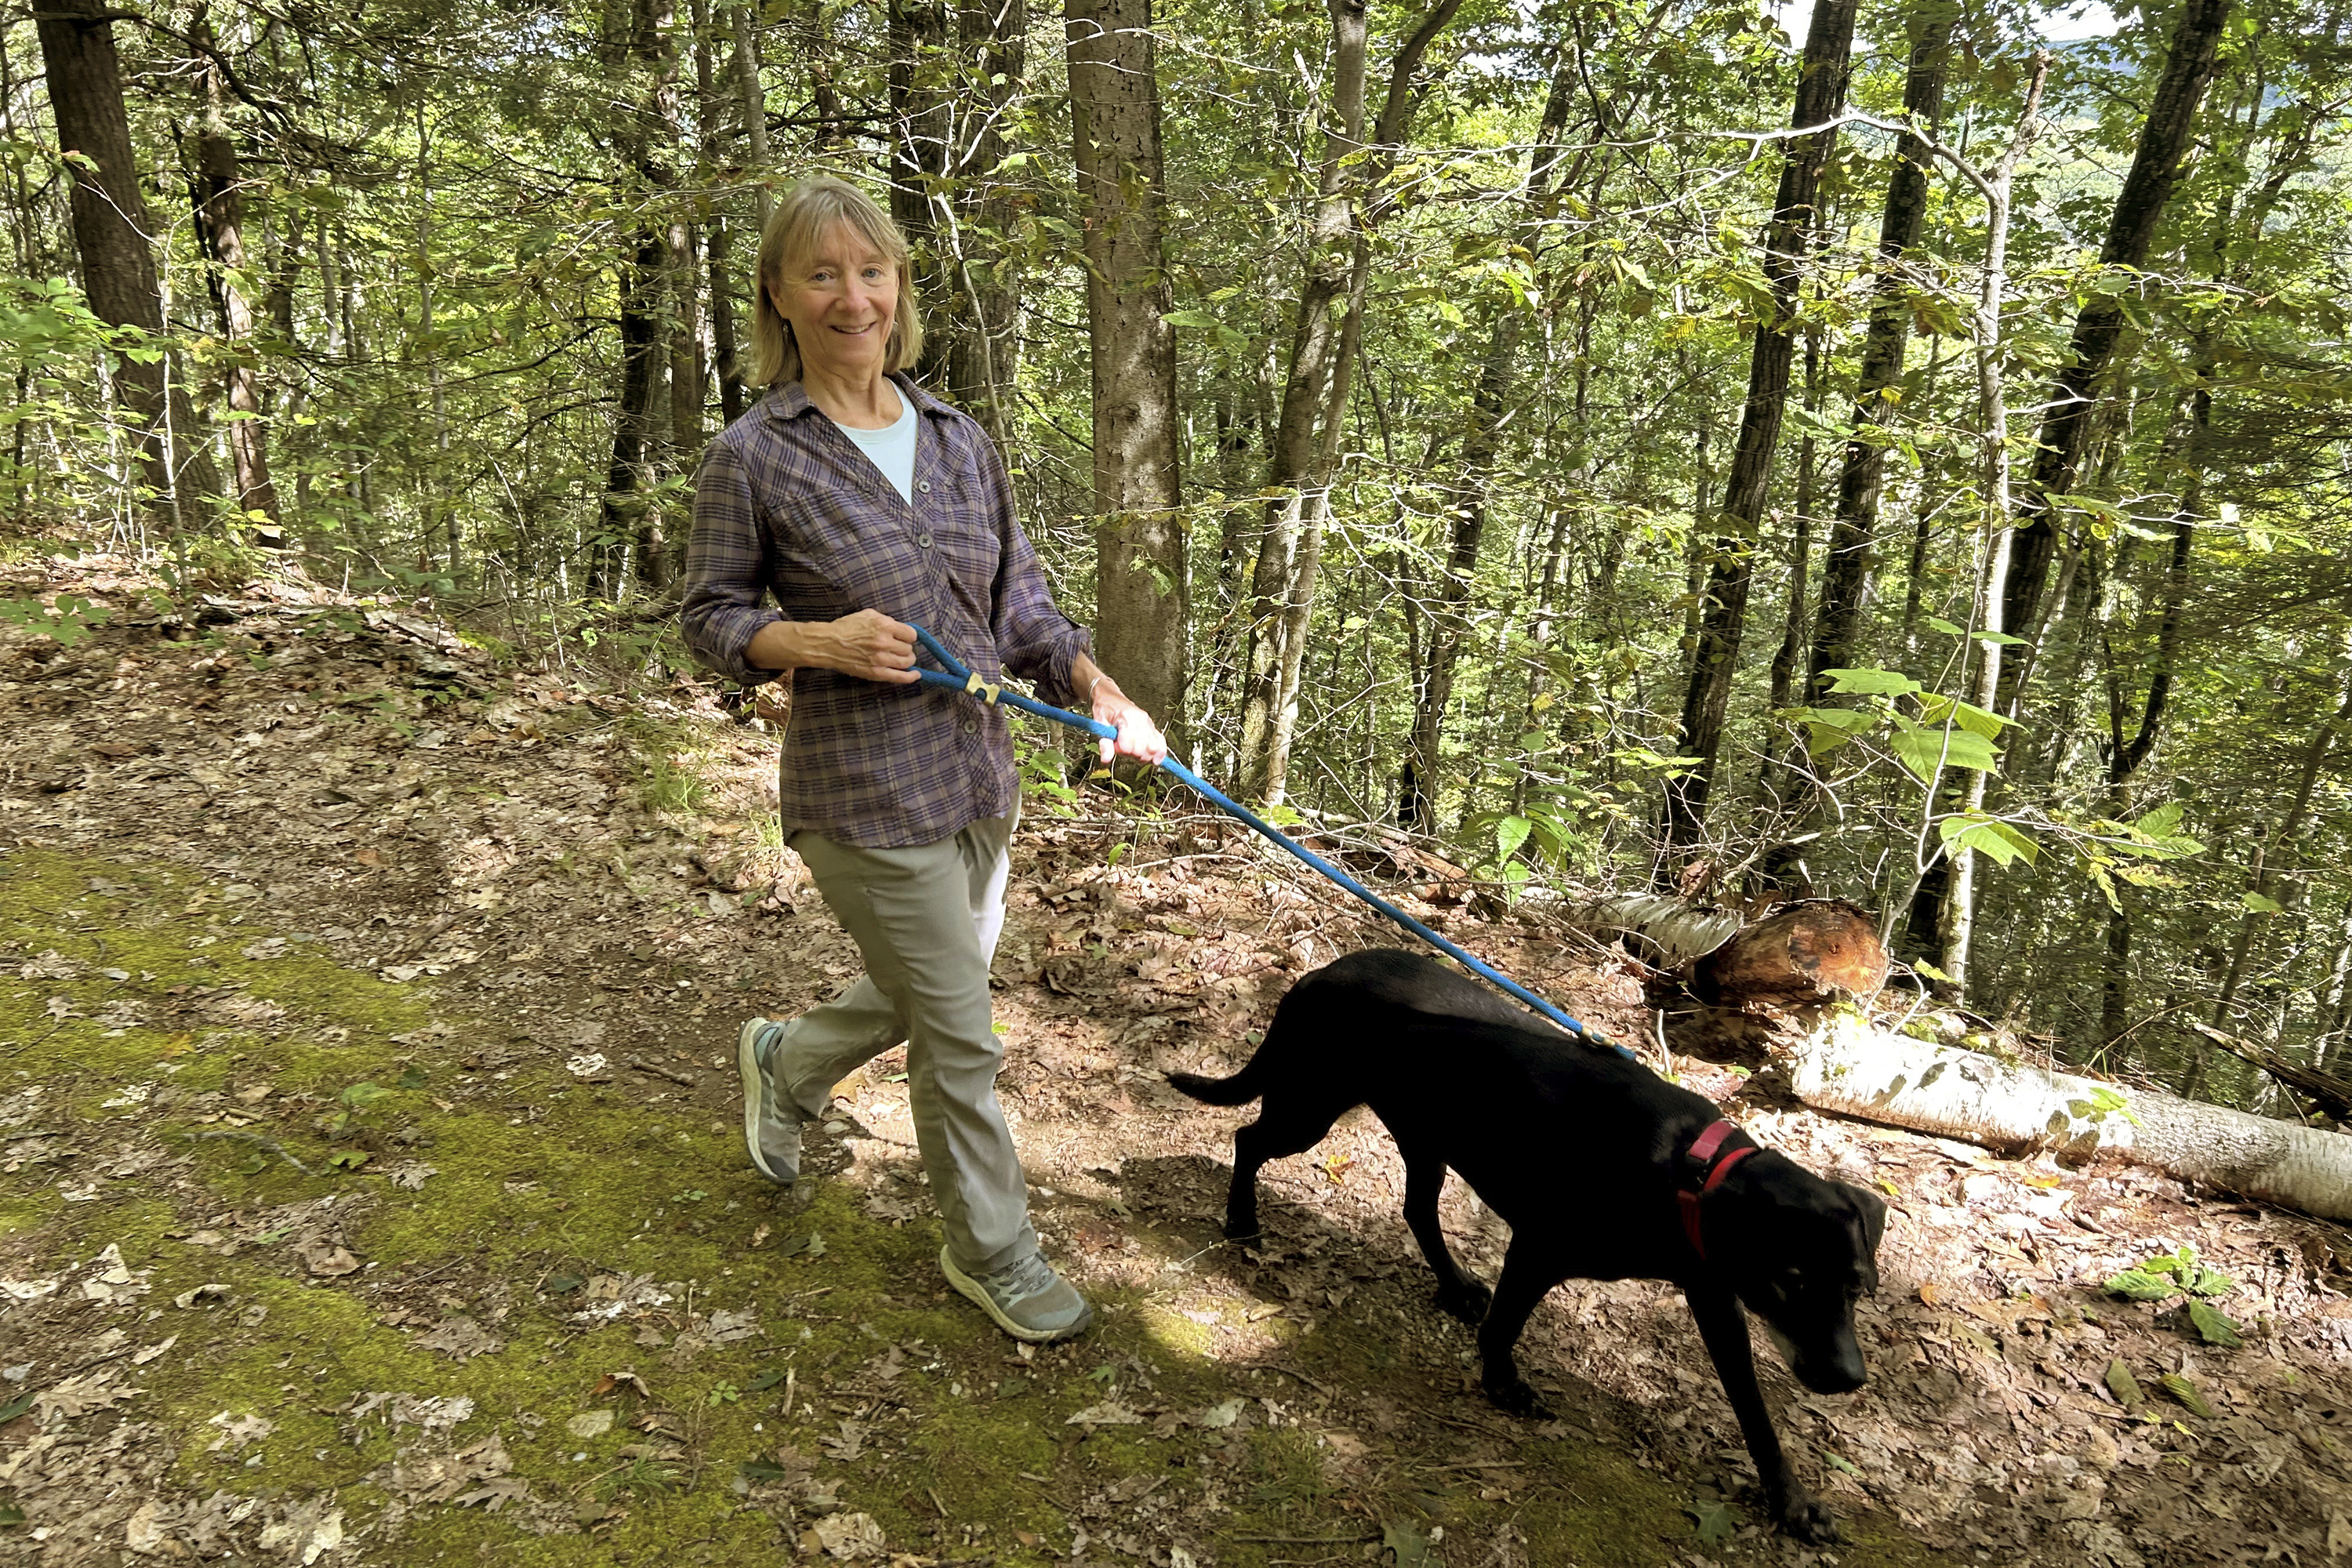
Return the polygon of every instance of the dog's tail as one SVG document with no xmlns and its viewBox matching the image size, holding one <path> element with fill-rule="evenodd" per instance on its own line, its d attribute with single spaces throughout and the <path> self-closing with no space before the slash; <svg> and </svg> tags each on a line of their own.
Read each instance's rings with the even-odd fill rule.
<svg viewBox="0 0 2352 1568">
<path fill-rule="evenodd" d="M 1216 1106 L 1235 1106 L 1258 1099 L 1263 1092 L 1253 1063 L 1234 1075 L 1222 1079 L 1183 1072 L 1171 1072 L 1167 1075 L 1167 1081 L 1181 1092 L 1199 1101 Z"/>
</svg>

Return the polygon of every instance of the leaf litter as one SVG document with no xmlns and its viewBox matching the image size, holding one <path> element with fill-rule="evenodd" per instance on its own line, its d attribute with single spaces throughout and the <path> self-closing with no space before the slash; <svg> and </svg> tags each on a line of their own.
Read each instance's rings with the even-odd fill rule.
<svg viewBox="0 0 2352 1568">
<path fill-rule="evenodd" d="M 13 1006 L 121 1071 L 96 1079 L 58 1058 L 0 1091 L 0 1169 L 41 1222 L 0 1238 L 0 1329 L 15 1347 L 1 1392 L 1 1548 L 61 1564 L 132 1553 L 400 1563 L 407 1542 L 582 1531 L 617 1542 L 715 1491 L 776 1547 L 832 1558 L 1243 1563 L 1297 1550 L 1243 1538 L 1372 1542 L 1394 1563 L 1794 1559 L 1756 1528 L 1754 1479 L 1677 1297 L 1643 1280 L 1564 1286 L 1530 1324 L 1523 1357 L 1561 1415 L 1532 1427 L 1486 1409 L 1400 1221 L 1394 1150 L 1360 1115 L 1266 1177 L 1268 1238 L 1245 1251 L 1214 1235 L 1232 1120 L 1176 1100 L 1160 1072 L 1235 1068 L 1285 985 L 1348 946 L 1390 941 L 1207 818 L 1030 815 L 996 973 L 1012 1049 L 1002 1081 L 1049 1250 L 1109 1312 L 1077 1349 L 1007 1350 L 917 1270 L 863 1284 L 863 1259 L 930 1226 L 898 1058 L 874 1063 L 811 1135 L 817 1210 L 733 1183 L 731 1069 L 710 1042 L 751 1009 L 786 1016 L 856 973 L 793 856 L 760 835 L 773 742 L 724 723 L 691 681 L 496 666 L 437 626 L 297 586 L 205 607 L 206 625 L 113 623 L 74 650 L 2 631 L 7 763 L 78 754 L 97 730 L 123 743 L 60 793 L 5 795 L 0 875 L 69 858 L 80 868 L 58 912 L 97 930 L 113 904 L 168 896 L 180 955 L 169 967 L 53 931 L 0 953 Z M 1799 1465 L 1849 1523 L 1845 1564 L 1882 1561 L 1880 1540 L 1969 1561 L 2142 1563 L 2161 1553 L 2229 1560 L 2257 1541 L 2316 1558 L 2352 1550 L 2343 1496 L 2352 1255 L 2336 1228 L 2216 1199 L 2135 1170 L 2072 1171 L 1787 1110 L 1696 1061 L 1689 1078 L 1792 1157 L 1892 1189 L 1883 1295 L 1863 1310 L 1874 1381 L 1835 1401 L 1766 1376 Z M 679 1140 L 628 1222 L 704 1260 L 681 1270 L 604 1243 L 509 1278 L 468 1263 L 482 1230 L 401 1253 L 359 1243 L 386 1223 L 478 1192 L 557 1232 L 582 1211 L 546 1169 L 479 1169 L 446 1119 L 498 1118 L 551 1141 L 592 1101 L 550 1098 L 553 1080 Z M 1344 850 L 1519 977 L 1620 1034 L 1646 1024 L 1638 976 L 1533 921 L 1481 920 L 1433 858 L 1372 836 Z M 465 1390 L 276 1394 L 303 1370 L 289 1289 L 356 1304 Z M 1020 1479 L 985 1504 L 921 1495 L 923 1432 L 975 1404 L 1030 1412 Z M 289 1071 L 352 1026 L 265 978 L 326 963 L 408 1008 L 360 1072 Z M 194 1403 L 208 1378 L 173 1338 L 127 1333 L 153 1311 L 198 1313 L 209 1342 L 289 1361 L 260 1403 Z M 592 1363 L 553 1405 L 477 1373 L 567 1352 L 615 1357 L 641 1332 L 659 1336 L 674 1408 L 657 1408 L 646 1379 Z M 1507 1233 L 1457 1186 L 1443 1215 L 1465 1260 L 1491 1276 Z M 138 1192 L 175 1210 L 178 1240 L 87 1234 Z M 365 1465 L 277 1486 L 321 1439 Z M 75 565 L 77 591 L 131 595 L 135 580 L 94 557 Z M 659 764 L 701 779 L 693 810 L 648 793 Z M 844 1358 L 863 1323 L 943 1323 Z M 152 1037 L 146 1062 L 102 1053 Z"/>
</svg>

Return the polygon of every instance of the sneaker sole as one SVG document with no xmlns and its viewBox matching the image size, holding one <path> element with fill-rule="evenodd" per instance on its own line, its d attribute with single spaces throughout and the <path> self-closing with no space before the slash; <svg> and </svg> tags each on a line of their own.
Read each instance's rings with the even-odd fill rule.
<svg viewBox="0 0 2352 1568">
<path fill-rule="evenodd" d="M 1001 1330 L 1016 1340 L 1031 1343 L 1048 1343 L 1076 1336 L 1091 1326 L 1095 1315 L 1089 1303 L 1081 1317 L 1069 1327 L 1045 1331 L 1019 1325 L 1003 1311 L 984 1289 L 957 1268 L 944 1247 L 939 1258 L 942 1271 L 952 1288 L 980 1307 Z"/>
<path fill-rule="evenodd" d="M 798 1176 L 782 1176 L 768 1164 L 761 1151 L 759 1141 L 759 1121 L 764 1074 L 757 1058 L 756 1043 L 759 1031 L 773 1021 L 756 1016 L 744 1024 L 739 1032 L 738 1068 L 744 1096 L 743 1129 L 747 1151 L 755 1168 L 766 1178 L 781 1185 L 793 1186 Z"/>
</svg>

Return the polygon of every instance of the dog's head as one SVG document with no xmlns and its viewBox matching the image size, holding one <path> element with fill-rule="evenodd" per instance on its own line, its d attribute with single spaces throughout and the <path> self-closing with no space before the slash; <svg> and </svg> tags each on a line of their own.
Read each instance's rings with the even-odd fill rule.
<svg viewBox="0 0 2352 1568">
<path fill-rule="evenodd" d="M 1709 1204 L 1727 1197 L 1720 1216 L 1709 1216 L 1710 1250 L 1743 1303 L 1762 1321 L 1794 1375 L 1814 1393 L 1845 1393 L 1860 1387 L 1868 1375 L 1854 1326 L 1854 1303 L 1879 1285 L 1874 1256 L 1885 1226 L 1885 1205 L 1877 1194 L 1861 1187 L 1816 1176 L 1784 1157 L 1766 1152 L 1755 1156 Z"/>
</svg>

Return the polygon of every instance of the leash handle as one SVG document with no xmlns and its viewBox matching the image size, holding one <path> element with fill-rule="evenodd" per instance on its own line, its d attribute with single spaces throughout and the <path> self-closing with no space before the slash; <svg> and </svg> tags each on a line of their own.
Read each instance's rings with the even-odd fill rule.
<svg viewBox="0 0 2352 1568">
<path fill-rule="evenodd" d="M 1638 1059 L 1629 1048 L 1611 1040 L 1507 976 L 1289 837 L 1246 807 L 1234 801 L 1171 753 L 1158 765 L 1216 806 L 1393 921 L 1584 1042 L 1614 1050 L 1629 1059 Z M 909 623 L 922 647 L 944 667 L 944 672 L 917 667 L 915 672 L 923 684 L 977 697 L 991 706 L 1006 705 L 1103 739 L 1117 739 L 1116 727 L 985 682 L 947 649 L 927 628 Z"/>
</svg>

